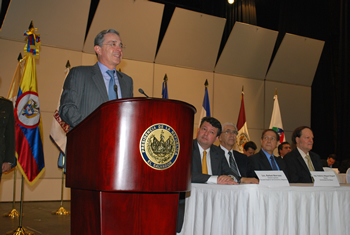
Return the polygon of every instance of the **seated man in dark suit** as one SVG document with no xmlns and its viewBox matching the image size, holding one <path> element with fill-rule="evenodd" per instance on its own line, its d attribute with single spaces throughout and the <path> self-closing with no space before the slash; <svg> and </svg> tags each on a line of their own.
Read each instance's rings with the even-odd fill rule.
<svg viewBox="0 0 350 235">
<path fill-rule="evenodd" d="M 321 160 L 323 167 L 336 168 L 340 167 L 339 166 L 339 162 L 336 160 L 337 158 L 335 154 L 330 154 L 328 158 L 326 159 L 321 159 Z"/>
<path fill-rule="evenodd" d="M 271 129 L 267 129 L 263 131 L 261 138 L 261 149 L 257 154 L 253 155 L 248 158 L 251 162 L 253 166 L 254 170 L 282 170 L 287 175 L 285 169 L 286 171 L 286 166 L 282 158 L 278 158 L 273 155 L 273 152 L 276 147 L 279 140 L 279 136 L 277 132 L 275 130 Z"/>
<path fill-rule="evenodd" d="M 291 145 L 287 142 L 282 142 L 278 147 L 278 149 L 279 157 L 283 158 L 287 153 L 291 152 Z"/>
<path fill-rule="evenodd" d="M 237 185 L 241 182 L 241 177 L 234 173 L 229 166 L 221 149 L 213 144 L 218 138 L 222 130 L 221 123 L 216 119 L 212 117 L 205 117 L 201 120 L 201 124 L 197 134 L 197 139 L 193 140 L 192 157 L 192 164 L 191 168 L 192 172 L 192 176 L 191 183 L 198 183 L 221 184 L 233 185 Z M 177 233 L 181 232 L 184 219 L 185 201 L 185 193 L 180 193 L 176 229 Z"/>
<path fill-rule="evenodd" d="M 323 171 L 322 164 L 319 155 L 311 151 L 313 144 L 313 138 L 314 138 L 312 130 L 306 126 L 302 126 L 295 129 L 292 135 L 292 140 L 296 147 L 289 153 L 285 155 L 283 159 L 287 165 L 288 179 L 290 183 L 312 183 L 313 181 L 311 176 L 310 171 Z"/>
<path fill-rule="evenodd" d="M 237 138 L 237 134 L 238 134 L 236 126 L 232 123 L 226 123 L 222 125 L 223 130 L 219 137 L 220 147 L 224 152 L 225 157 L 232 171 L 241 176 L 241 183 L 253 183 L 258 184 L 259 182 L 252 166 L 247 156 L 237 151 L 233 150 L 233 146 L 235 145 Z"/>
<path fill-rule="evenodd" d="M 229 166 L 221 149 L 213 144 L 218 138 L 221 133 L 222 128 L 220 122 L 216 119 L 212 117 L 204 117 L 201 122 L 201 124 L 197 134 L 197 139 L 193 140 L 192 159 L 192 183 L 203 183 L 226 184 L 236 184 L 240 183 L 241 178 L 233 172 Z"/>
<path fill-rule="evenodd" d="M 255 154 L 255 152 L 257 148 L 256 144 L 252 141 L 249 141 L 245 143 L 243 147 L 243 154 L 244 154 L 248 157 Z"/>
</svg>

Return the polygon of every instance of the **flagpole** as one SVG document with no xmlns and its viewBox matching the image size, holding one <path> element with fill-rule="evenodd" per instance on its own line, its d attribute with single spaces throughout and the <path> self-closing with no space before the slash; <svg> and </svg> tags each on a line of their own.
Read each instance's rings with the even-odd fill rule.
<svg viewBox="0 0 350 235">
<path fill-rule="evenodd" d="M 5 217 L 9 217 L 13 219 L 14 218 L 19 217 L 19 213 L 18 212 L 15 208 L 15 203 L 16 187 L 16 169 L 18 168 L 15 168 L 14 171 L 14 176 L 13 193 L 13 201 L 12 210 L 9 212 L 3 215 Z"/>
<path fill-rule="evenodd" d="M 63 198 L 64 182 L 64 168 L 62 168 L 62 174 L 61 191 L 61 201 L 60 208 L 57 210 L 52 212 L 53 215 L 69 215 L 70 213 L 70 211 L 67 211 L 63 206 Z M 64 166 L 65 157 L 64 155 L 63 158 L 63 164 Z"/>
<path fill-rule="evenodd" d="M 21 191 L 21 197 L 20 208 L 19 223 L 19 227 L 16 229 L 12 231 L 6 233 L 6 235 L 34 235 L 34 233 L 32 231 L 24 229 L 22 226 L 23 208 L 23 198 L 24 178 L 22 174 Z"/>
</svg>

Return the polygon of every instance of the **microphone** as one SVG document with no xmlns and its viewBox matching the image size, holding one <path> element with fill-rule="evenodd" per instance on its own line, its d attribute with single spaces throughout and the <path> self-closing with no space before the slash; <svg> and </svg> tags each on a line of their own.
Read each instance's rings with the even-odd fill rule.
<svg viewBox="0 0 350 235">
<path fill-rule="evenodd" d="M 139 88 L 138 92 L 139 90 L 139 92 L 144 95 L 148 98 L 150 97 L 146 94 L 145 93 L 143 90 L 144 89 Z"/>
<path fill-rule="evenodd" d="M 118 99 L 118 87 L 115 83 L 114 88 L 114 90 L 116 94 L 116 99 Z"/>
</svg>

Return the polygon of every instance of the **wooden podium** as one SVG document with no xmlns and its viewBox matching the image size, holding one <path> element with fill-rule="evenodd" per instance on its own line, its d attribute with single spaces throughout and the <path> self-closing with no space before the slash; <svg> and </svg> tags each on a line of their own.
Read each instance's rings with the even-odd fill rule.
<svg viewBox="0 0 350 235">
<path fill-rule="evenodd" d="M 196 111 L 193 106 L 180 101 L 164 99 L 148 98 L 129 98 L 105 102 L 71 131 L 67 134 L 67 163 L 66 186 L 71 188 L 71 234 L 143 234 L 175 234 L 179 192 L 190 191 L 191 173 L 191 161 L 194 115 Z"/>
</svg>

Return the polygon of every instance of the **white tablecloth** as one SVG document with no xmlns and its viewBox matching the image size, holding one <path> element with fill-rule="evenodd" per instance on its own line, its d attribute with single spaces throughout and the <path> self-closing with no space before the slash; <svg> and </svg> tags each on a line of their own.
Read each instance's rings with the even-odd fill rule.
<svg viewBox="0 0 350 235">
<path fill-rule="evenodd" d="M 189 235 L 278 235 L 343 235 L 350 234 L 350 184 L 345 184 L 340 187 L 313 187 L 312 184 L 298 184 L 288 187 L 269 187 L 257 185 L 244 185 L 234 186 L 199 184 L 192 184 L 191 195 L 186 199 L 184 225 L 180 234 Z"/>
</svg>

